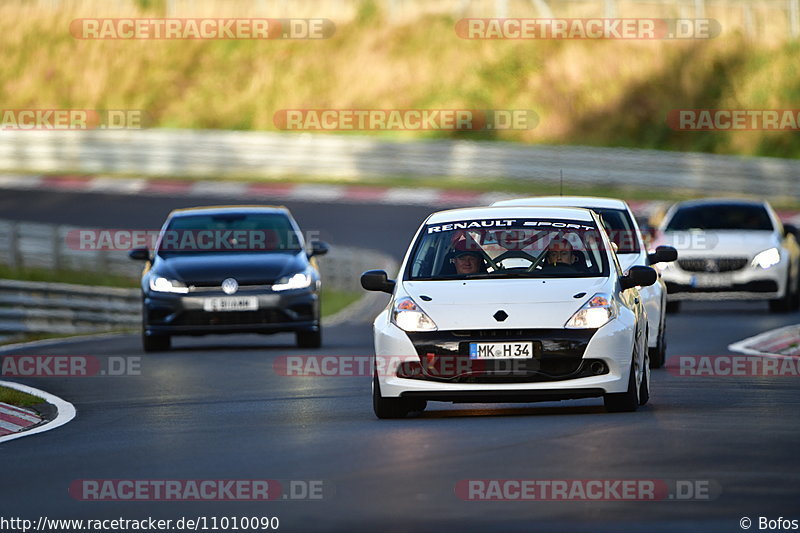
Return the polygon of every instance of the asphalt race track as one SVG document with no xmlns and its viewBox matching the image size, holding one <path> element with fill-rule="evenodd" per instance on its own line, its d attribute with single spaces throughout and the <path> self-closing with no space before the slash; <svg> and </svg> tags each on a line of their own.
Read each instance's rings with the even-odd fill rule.
<svg viewBox="0 0 800 533">
<path fill-rule="evenodd" d="M 674 360 L 679 355 L 723 355 L 731 342 L 800 320 L 800 314 L 769 315 L 766 304 L 686 304 L 682 313 L 668 317 L 669 368 L 652 372 L 651 403 L 633 414 L 606 414 L 601 399 L 521 405 L 431 404 L 421 417 L 381 422 L 372 415 L 369 377 L 287 377 L 275 371 L 274 362 L 280 356 L 310 354 L 295 348 L 291 335 L 177 338 L 172 352 L 144 356 L 135 336 L 119 336 L 16 351 L 12 353 L 141 357 L 141 376 L 19 379 L 74 403 L 79 416 L 63 428 L 2 444 L 2 516 L 68 518 L 278 516 L 281 531 L 741 531 L 739 520 L 748 516 L 757 530 L 759 517 L 797 519 L 800 463 L 797 459 L 800 406 L 796 377 L 683 377 L 676 375 Z M 259 479 L 323 481 L 325 498 L 313 501 L 236 502 L 100 502 L 75 500 L 67 491 L 72 482 L 82 479 Z M 457 482 L 471 479 L 604 480 L 685 480 L 714 486 L 714 498 L 688 501 L 464 501 L 455 492 Z M 4 191 L 0 200 L 2 218 L 116 228 L 157 228 L 171 208 L 218 202 L 201 198 L 119 197 L 104 195 Z M 330 243 L 376 248 L 400 257 L 427 208 L 287 202 L 304 230 L 316 230 Z M 321 355 L 370 355 L 372 340 L 368 323 L 327 328 Z"/>
</svg>

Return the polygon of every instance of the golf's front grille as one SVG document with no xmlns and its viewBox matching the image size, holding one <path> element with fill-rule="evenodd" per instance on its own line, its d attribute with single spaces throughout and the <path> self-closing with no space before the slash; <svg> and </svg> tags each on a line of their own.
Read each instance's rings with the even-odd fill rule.
<svg viewBox="0 0 800 533">
<path fill-rule="evenodd" d="M 747 266 L 748 262 L 748 258 L 737 257 L 732 258 L 695 258 L 679 259 L 678 263 L 681 269 L 688 272 L 717 273 L 726 272 L 731 272 L 741 270 Z"/>
<path fill-rule="evenodd" d="M 267 310 L 249 311 L 215 312 L 195 311 L 187 311 L 181 314 L 173 323 L 173 325 L 180 326 L 204 326 L 227 325 L 248 325 L 265 324 L 287 322 L 293 320 L 285 312 L 275 309 L 265 309 Z"/>
</svg>

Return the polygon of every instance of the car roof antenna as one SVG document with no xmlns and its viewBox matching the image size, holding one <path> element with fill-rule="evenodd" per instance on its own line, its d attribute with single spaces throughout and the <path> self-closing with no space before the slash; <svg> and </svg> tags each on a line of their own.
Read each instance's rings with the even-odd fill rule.
<svg viewBox="0 0 800 533">
<path fill-rule="evenodd" d="M 560 196 L 563 197 L 563 169 L 561 169 L 560 172 Z"/>
</svg>

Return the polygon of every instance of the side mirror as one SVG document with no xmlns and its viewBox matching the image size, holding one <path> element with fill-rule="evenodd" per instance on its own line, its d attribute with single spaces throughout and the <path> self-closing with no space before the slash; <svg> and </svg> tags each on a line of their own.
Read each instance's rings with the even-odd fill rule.
<svg viewBox="0 0 800 533">
<path fill-rule="evenodd" d="M 361 276 L 360 281 L 362 286 L 365 290 L 372 291 L 385 292 L 389 294 L 393 294 L 396 283 L 394 280 L 389 280 L 386 272 L 382 270 L 372 270 L 364 272 Z"/>
<path fill-rule="evenodd" d="M 657 272 L 652 267 L 644 266 L 632 266 L 626 275 L 620 277 L 620 283 L 623 290 L 639 286 L 645 287 L 655 284 L 658 278 Z"/>
<path fill-rule="evenodd" d="M 784 224 L 784 235 L 787 236 L 791 234 L 792 235 L 800 242 L 800 232 L 799 234 L 798 229 L 795 225 L 789 224 Z"/>
<path fill-rule="evenodd" d="M 672 262 L 678 259 L 678 254 L 677 250 L 673 247 L 669 246 L 658 246 L 654 252 L 648 255 L 648 260 L 651 265 L 653 264 L 665 262 Z"/>
<path fill-rule="evenodd" d="M 313 241 L 311 244 L 311 250 L 308 255 L 309 258 L 315 256 L 319 256 L 327 254 L 329 250 L 329 246 L 325 243 L 320 241 Z"/>
<path fill-rule="evenodd" d="M 150 258 L 150 254 L 148 248 L 137 248 L 129 251 L 129 258 L 133 260 L 142 261 L 148 261 Z"/>
</svg>

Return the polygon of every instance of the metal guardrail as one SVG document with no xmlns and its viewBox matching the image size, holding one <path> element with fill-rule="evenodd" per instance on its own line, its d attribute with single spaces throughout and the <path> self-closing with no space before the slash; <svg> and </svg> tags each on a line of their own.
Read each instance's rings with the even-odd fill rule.
<svg viewBox="0 0 800 533">
<path fill-rule="evenodd" d="M 81 228 L 70 226 L 0 220 L 0 263 L 13 268 L 35 268 L 49 270 L 65 270 L 102 273 L 137 278 L 142 271 L 142 263 L 129 260 L 126 250 L 82 249 L 70 245 L 69 233 L 74 231 L 97 228 Z M 384 254 L 359 248 L 332 246 L 328 254 L 317 259 L 324 282 L 327 286 L 344 291 L 361 291 L 358 276 L 362 271 L 387 262 Z"/>
<path fill-rule="evenodd" d="M 67 334 L 100 332 L 119 329 L 138 328 L 141 323 L 141 293 L 139 289 L 124 289 L 53 283 L 29 282 L 0 279 L 0 334 L 23 332 Z M 77 227 L 0 220 L 0 262 L 14 268 L 60 269 L 113 274 L 135 278 L 140 275 L 143 264 L 129 260 L 125 251 L 83 250 L 70 248 L 66 235 Z M 391 271 L 397 264 L 384 254 L 358 248 L 333 246 L 328 254 L 317 259 L 324 285 L 341 291 L 361 292 L 359 277 L 363 271 L 373 268 L 385 268 Z M 360 302 L 353 310 L 334 319 L 334 323 L 369 320 L 383 304 L 374 297 Z"/>
<path fill-rule="evenodd" d="M 147 130 L 57 131 L 0 131 L 0 171 L 46 173 L 109 173 L 145 176 L 180 176 L 210 178 L 245 176 L 267 179 L 301 175 L 312 178 L 383 178 L 403 176 L 411 180 L 420 177 L 455 177 L 467 180 L 498 178 L 537 182 L 558 182 L 562 170 L 566 183 L 625 186 L 747 193 L 762 196 L 800 196 L 800 161 L 760 157 L 745 157 L 635 149 L 525 145 L 501 142 L 452 140 L 396 142 L 363 136 L 259 132 L 168 130 Z"/>
<path fill-rule="evenodd" d="M 0 279 L 0 332 L 14 333 L 19 332 L 69 334 L 98 332 L 138 327 L 141 323 L 141 298 L 139 290 L 84 286 L 55 283 L 29 282 Z"/>
</svg>

